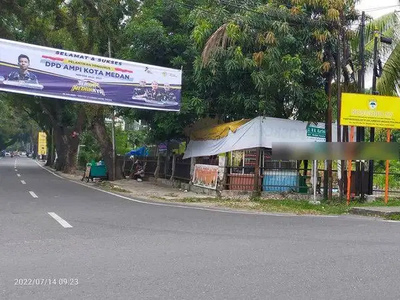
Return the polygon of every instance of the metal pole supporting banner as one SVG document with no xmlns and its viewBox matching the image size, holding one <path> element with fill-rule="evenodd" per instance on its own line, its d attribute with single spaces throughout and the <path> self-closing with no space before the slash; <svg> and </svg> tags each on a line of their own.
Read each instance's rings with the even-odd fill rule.
<svg viewBox="0 0 400 300">
<path fill-rule="evenodd" d="M 112 121 L 112 130 L 111 128 L 112 136 L 112 175 L 113 173 L 111 180 L 115 180 L 116 178 L 116 161 L 115 154 L 116 150 L 115 141 L 115 110 L 113 106 Z M 111 45 L 110 38 L 108 38 L 108 52 L 110 59 L 111 57 Z"/>
<path fill-rule="evenodd" d="M 341 142 L 342 137 L 341 130 L 340 120 L 341 116 L 340 117 L 341 111 L 341 67 L 342 69 L 341 57 L 340 52 L 341 54 L 341 47 L 342 27 L 338 34 L 337 53 L 338 51 L 337 60 L 337 114 L 337 142 Z M 343 195 L 343 190 L 344 184 L 341 172 L 341 166 L 340 161 L 337 161 L 337 169 L 338 185 L 339 195 L 341 199 Z"/>
<path fill-rule="evenodd" d="M 360 43 L 359 47 L 361 67 L 358 80 L 360 93 L 365 93 L 365 21 L 366 19 L 364 10 L 361 17 L 360 36 Z M 365 173 L 364 175 L 365 166 L 365 162 L 361 159 L 357 165 L 357 179 L 358 177 L 360 196 L 361 200 L 365 200 L 364 185 L 364 181 Z M 357 127 L 357 142 L 365 142 L 365 127 Z"/>
</svg>

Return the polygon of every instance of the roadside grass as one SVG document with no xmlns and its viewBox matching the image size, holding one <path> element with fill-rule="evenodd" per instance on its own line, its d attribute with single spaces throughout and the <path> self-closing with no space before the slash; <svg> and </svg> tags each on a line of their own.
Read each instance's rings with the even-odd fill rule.
<svg viewBox="0 0 400 300">
<path fill-rule="evenodd" d="M 334 214 L 342 214 L 348 212 L 349 208 L 345 203 L 341 204 L 342 203 L 328 204 L 323 202 L 319 205 L 312 204 L 307 201 L 293 200 L 271 200 L 255 198 L 250 200 L 230 199 L 204 198 L 200 199 L 196 198 L 185 198 L 179 200 L 179 202 L 188 203 L 202 203 L 213 204 L 219 207 L 224 207 L 238 209 L 244 209 L 253 211 L 270 212 L 290 213 L 297 214 L 313 214 L 317 215 Z"/>
<path fill-rule="evenodd" d="M 209 206 L 230 208 L 234 209 L 264 212 L 287 213 L 302 215 L 306 214 L 311 215 L 340 215 L 349 213 L 351 207 L 368 207 L 391 206 L 400 206 L 400 200 L 396 199 L 390 199 L 386 205 L 381 198 L 369 203 L 352 200 L 348 206 L 346 200 L 335 199 L 331 201 L 322 200 L 319 204 L 313 204 L 306 200 L 292 200 L 286 199 L 282 200 L 257 198 L 245 199 L 227 199 L 212 197 L 190 197 L 180 198 L 178 194 L 172 192 L 164 195 L 168 197 L 150 197 L 155 200 L 180 203 L 203 204 Z M 103 189 L 110 191 L 122 193 L 130 193 L 132 192 L 107 181 L 101 181 L 94 184 Z M 400 220 L 400 214 L 386 216 L 385 218 L 389 220 Z"/>
<path fill-rule="evenodd" d="M 228 199 L 206 198 L 199 199 L 197 198 L 186 198 L 178 200 L 179 202 L 188 203 L 204 203 L 213 204 L 219 207 L 225 207 L 237 209 L 242 209 L 265 212 L 290 213 L 300 215 L 304 214 L 325 215 L 339 215 L 348 213 L 352 207 L 366 207 L 389 206 L 400 206 L 400 200 L 389 200 L 387 205 L 381 200 L 369 203 L 364 203 L 353 201 L 348 205 L 345 200 L 340 201 L 336 200 L 330 202 L 326 201 L 321 201 L 321 203 L 317 205 L 305 200 L 272 200 L 256 198 L 249 200 Z M 393 218 L 397 216 L 389 216 Z"/>
<path fill-rule="evenodd" d="M 384 200 L 379 199 L 375 201 L 370 203 L 357 203 L 359 204 L 353 206 L 357 206 L 374 207 L 381 206 L 400 206 L 400 200 L 398 199 L 389 199 L 387 204 L 384 203 Z"/>
<path fill-rule="evenodd" d="M 400 214 L 393 214 L 391 215 L 385 216 L 384 219 L 389 220 L 396 221 L 400 221 Z"/>
<path fill-rule="evenodd" d="M 125 193 L 130 193 L 130 191 L 113 184 L 107 181 L 99 181 L 101 182 L 96 182 L 96 184 L 95 185 L 109 191 Z"/>
<path fill-rule="evenodd" d="M 325 215 L 334 215 L 347 214 L 352 207 L 363 207 L 396 206 L 400 207 L 400 199 L 390 199 L 386 205 L 383 200 L 378 198 L 375 202 L 364 203 L 354 200 L 347 205 L 346 200 L 335 199 L 329 202 L 324 200 L 319 204 L 313 204 L 306 200 L 277 200 L 257 198 L 251 198 L 250 200 L 236 199 L 225 199 L 210 197 L 192 197 L 180 198 L 177 193 L 172 192 L 165 195 L 170 199 L 162 197 L 150 197 L 156 200 L 181 203 L 204 204 L 219 207 L 265 212 L 288 213 L 296 214 L 300 215 L 304 214 Z M 95 186 L 110 191 L 127 194 L 131 194 L 131 191 L 127 190 L 108 181 L 95 182 Z M 400 213 L 398 214 L 391 214 L 384 217 L 385 219 L 390 220 L 400 221 Z M 76 175 L 82 175 L 77 173 Z"/>
</svg>

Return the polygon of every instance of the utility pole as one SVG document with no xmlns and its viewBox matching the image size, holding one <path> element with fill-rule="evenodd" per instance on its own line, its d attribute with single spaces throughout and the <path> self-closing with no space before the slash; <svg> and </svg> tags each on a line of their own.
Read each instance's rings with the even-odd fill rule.
<svg viewBox="0 0 400 300">
<path fill-rule="evenodd" d="M 326 132 L 327 136 L 326 137 L 326 141 L 330 143 L 332 142 L 332 78 L 330 74 L 329 78 L 328 95 L 328 116 L 327 120 L 328 126 L 328 131 Z M 332 200 L 332 183 L 333 185 L 332 178 L 332 160 L 328 160 L 327 163 L 328 184 L 328 200 Z"/>
<path fill-rule="evenodd" d="M 360 59 L 361 67 L 358 78 L 359 88 L 360 93 L 365 93 L 365 13 L 363 10 L 361 19 L 360 38 Z M 365 200 L 364 189 L 364 163 L 361 159 L 360 163 L 356 163 L 357 169 L 357 178 L 359 178 L 362 180 L 358 180 L 361 196 L 361 200 Z M 357 142 L 365 142 L 365 127 L 357 127 Z"/>
<path fill-rule="evenodd" d="M 374 62 L 373 75 L 372 90 L 372 94 L 375 95 L 379 94 L 376 89 L 377 89 L 376 84 L 377 86 L 377 77 L 381 76 L 380 72 L 378 75 L 378 38 L 380 38 L 380 42 L 383 43 L 388 44 L 392 44 L 392 39 L 387 37 L 384 37 L 378 30 L 378 28 L 375 28 L 374 35 Z M 371 196 L 373 193 L 373 179 L 374 165 L 374 161 L 370 160 L 369 163 L 369 181 L 368 192 Z M 371 127 L 370 130 L 370 142 L 374 142 L 375 136 L 375 128 Z"/>
<path fill-rule="evenodd" d="M 116 176 L 116 161 L 115 154 L 116 150 L 115 143 L 115 110 L 113 105 L 112 122 L 112 130 L 111 128 L 112 136 L 112 172 L 113 176 L 112 176 L 111 180 L 115 180 Z M 110 38 L 108 38 L 108 52 L 110 59 L 111 57 L 111 45 Z"/>
<path fill-rule="evenodd" d="M 375 95 L 377 94 L 376 90 L 377 76 L 377 50 L 379 33 L 377 28 L 375 28 L 374 39 L 374 54 L 373 52 L 374 58 L 373 75 L 372 90 L 372 94 Z M 368 189 L 368 193 L 369 195 L 373 195 L 373 179 L 374 165 L 374 161 L 370 159 L 369 164 L 369 174 Z M 374 142 L 375 136 L 375 128 L 371 126 L 370 131 L 370 142 Z"/>
<path fill-rule="evenodd" d="M 336 61 L 337 69 L 337 123 L 337 142 L 341 142 L 341 127 L 340 123 L 341 109 L 341 70 L 342 66 L 341 59 L 341 45 L 342 31 L 342 27 L 340 27 L 337 44 L 337 63 Z M 343 170 L 344 165 L 341 161 L 340 164 L 340 169 L 338 165 L 338 173 L 337 175 L 340 180 L 339 181 L 339 188 L 340 198 L 342 198 L 344 185 Z"/>
</svg>

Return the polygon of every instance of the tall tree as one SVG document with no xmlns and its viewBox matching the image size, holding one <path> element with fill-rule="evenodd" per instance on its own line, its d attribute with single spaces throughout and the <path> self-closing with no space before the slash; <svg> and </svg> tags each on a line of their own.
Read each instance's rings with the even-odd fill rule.
<svg viewBox="0 0 400 300">
<path fill-rule="evenodd" d="M 228 1 L 219 1 L 225 6 L 218 9 L 213 4 L 194 10 L 197 25 L 193 34 L 199 47 L 203 49 L 202 57 L 196 61 L 199 75 L 199 88 L 215 92 L 208 97 L 212 107 L 220 107 L 223 102 L 228 114 L 234 114 L 239 111 L 246 116 L 263 115 L 285 118 L 292 117 L 313 121 L 320 121 L 324 119 L 327 105 L 324 93 L 324 85 L 332 80 L 335 28 L 339 12 L 328 5 L 327 1 L 316 2 L 299 0 L 287 1 L 275 0 L 266 4 L 265 1 L 249 1 L 245 6 Z M 214 12 L 208 14 L 203 11 Z"/>
<path fill-rule="evenodd" d="M 124 59 L 167 67 L 183 69 L 183 78 L 181 108 L 180 113 L 166 112 L 159 112 L 140 110 L 129 110 L 124 112 L 146 121 L 150 126 L 149 138 L 154 142 L 159 142 L 174 138 L 183 137 L 183 129 L 190 124 L 200 116 L 206 114 L 205 107 L 194 81 L 193 61 L 199 52 L 193 45 L 191 38 L 191 33 L 194 25 L 191 19 L 190 13 L 194 6 L 205 1 L 196 0 L 184 2 L 169 0 L 143 0 L 140 9 L 140 13 L 130 19 L 126 27 L 123 39 L 125 45 L 120 52 L 120 56 Z"/>
<path fill-rule="evenodd" d="M 122 36 L 126 23 L 135 13 L 141 2 L 130 0 L 126 1 L 120 0 L 107 0 L 103 1 L 87 0 L 83 1 L 79 0 L 72 0 L 65 6 L 72 17 L 69 23 L 69 27 L 70 33 L 76 35 L 78 40 L 77 46 L 78 50 L 82 52 L 105 56 L 111 55 L 115 57 L 121 46 Z M 99 143 L 103 158 L 107 167 L 110 179 L 121 177 L 120 171 L 117 175 L 113 173 L 113 159 L 112 140 L 106 129 L 105 118 L 113 115 L 112 108 L 98 105 L 87 105 L 83 106 L 92 131 Z M 109 53 L 109 42 L 110 44 L 111 53 Z"/>
</svg>

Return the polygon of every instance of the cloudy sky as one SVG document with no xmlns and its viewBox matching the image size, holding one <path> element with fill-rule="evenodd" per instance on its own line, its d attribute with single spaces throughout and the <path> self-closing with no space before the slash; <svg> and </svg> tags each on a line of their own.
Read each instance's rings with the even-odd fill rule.
<svg viewBox="0 0 400 300">
<path fill-rule="evenodd" d="M 378 17 L 396 10 L 400 10 L 400 6 L 399 5 L 400 1 L 398 0 L 361 0 L 357 6 L 355 7 L 359 10 L 362 11 L 362 10 L 366 11 L 366 13 L 374 18 Z"/>
</svg>

